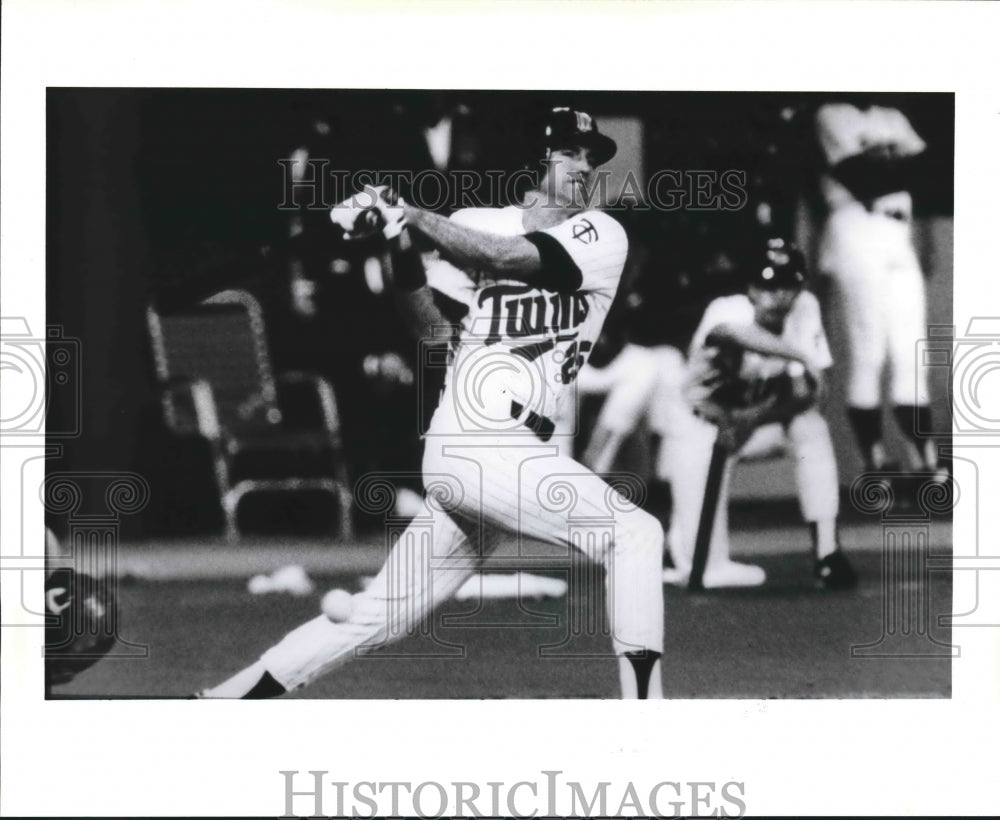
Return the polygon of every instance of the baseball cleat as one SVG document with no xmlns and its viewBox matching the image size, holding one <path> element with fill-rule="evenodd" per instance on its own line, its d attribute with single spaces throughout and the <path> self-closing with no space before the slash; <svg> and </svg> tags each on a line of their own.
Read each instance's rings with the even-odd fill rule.
<svg viewBox="0 0 1000 820">
<path fill-rule="evenodd" d="M 716 563 L 706 568 L 702 580 L 702 586 L 706 589 L 736 587 L 751 587 L 763 585 L 766 580 L 766 572 L 759 566 L 730 561 Z M 664 583 L 680 586 L 688 586 L 689 572 L 673 568 L 664 568 L 662 578 Z"/>
<path fill-rule="evenodd" d="M 839 549 L 825 557 L 816 561 L 814 573 L 820 585 L 826 589 L 846 589 L 854 587 L 857 582 L 857 575 L 843 551 Z"/>
<path fill-rule="evenodd" d="M 707 589 L 722 587 L 750 587 L 762 585 L 766 580 L 766 573 L 760 566 L 731 561 L 727 561 L 707 567 L 703 577 L 703 586 Z"/>
</svg>

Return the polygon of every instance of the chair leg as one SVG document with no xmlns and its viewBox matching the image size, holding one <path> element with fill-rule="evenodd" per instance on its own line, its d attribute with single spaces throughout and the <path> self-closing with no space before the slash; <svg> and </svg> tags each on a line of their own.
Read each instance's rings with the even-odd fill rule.
<svg viewBox="0 0 1000 820">
<path fill-rule="evenodd" d="M 239 533 L 237 519 L 238 507 L 241 495 L 231 491 L 223 496 L 222 504 L 225 520 L 225 536 L 228 542 L 234 542 L 239 540 Z"/>
<path fill-rule="evenodd" d="M 350 493 L 342 487 L 338 491 L 338 497 L 340 524 L 340 537 L 346 540 L 352 539 L 354 535 L 352 516 L 352 498 Z"/>
</svg>

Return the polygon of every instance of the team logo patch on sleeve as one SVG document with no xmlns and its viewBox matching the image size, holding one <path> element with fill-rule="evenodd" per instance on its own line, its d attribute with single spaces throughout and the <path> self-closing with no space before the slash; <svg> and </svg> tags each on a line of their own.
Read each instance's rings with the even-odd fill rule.
<svg viewBox="0 0 1000 820">
<path fill-rule="evenodd" d="M 588 219 L 584 218 L 574 223 L 572 227 L 572 237 L 585 244 L 591 244 L 599 238 L 597 230 L 594 226 Z"/>
</svg>

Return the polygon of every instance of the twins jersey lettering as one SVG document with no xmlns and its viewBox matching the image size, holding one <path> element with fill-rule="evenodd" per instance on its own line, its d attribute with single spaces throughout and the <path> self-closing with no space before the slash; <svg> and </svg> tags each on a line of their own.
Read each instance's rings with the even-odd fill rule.
<svg viewBox="0 0 1000 820">
<path fill-rule="evenodd" d="M 452 349 L 443 399 L 480 418 L 509 421 L 511 401 L 548 418 L 557 417 L 563 404 L 572 398 L 569 388 L 596 342 L 618 286 L 628 249 L 626 233 L 616 220 L 599 211 L 585 211 L 544 232 L 557 239 L 582 272 L 582 284 L 575 293 L 560 293 L 537 288 L 512 279 L 489 279 L 477 271 L 460 273 L 449 263 L 440 259 L 427 267 L 429 285 L 464 303 L 470 309 L 462 322 L 460 335 Z M 513 206 L 502 209 L 469 209 L 457 212 L 452 219 L 471 228 L 507 236 L 524 235 L 523 209 Z"/>
</svg>

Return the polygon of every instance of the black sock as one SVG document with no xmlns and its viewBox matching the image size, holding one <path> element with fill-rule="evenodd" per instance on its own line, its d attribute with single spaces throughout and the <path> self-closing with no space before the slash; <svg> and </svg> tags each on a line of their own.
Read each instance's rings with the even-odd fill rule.
<svg viewBox="0 0 1000 820">
<path fill-rule="evenodd" d="M 807 522 L 812 543 L 814 557 L 818 560 L 840 549 L 839 534 L 836 519 L 822 521 L 823 532 L 820 531 L 821 522 L 815 521 Z M 825 541 L 821 545 L 821 536 Z M 821 554 L 821 546 L 825 547 Z"/>
<path fill-rule="evenodd" d="M 931 408 L 927 405 L 906 405 L 900 404 L 893 407 L 894 417 L 902 432 L 916 450 L 921 460 L 926 468 L 932 468 L 936 462 L 936 458 L 930 459 L 934 452 L 928 453 L 928 444 L 934 448 L 933 442 L 928 442 L 928 435 L 931 431 L 932 419 Z"/>
<path fill-rule="evenodd" d="M 253 688 L 244 695 L 242 699 L 266 699 L 280 696 L 286 693 L 287 690 L 270 675 L 270 673 L 265 671 L 261 678 Z"/>
<path fill-rule="evenodd" d="M 882 465 L 877 462 L 874 452 L 877 445 L 881 445 L 883 434 L 881 408 L 863 408 L 848 406 L 847 413 L 850 424 L 856 440 L 861 450 L 866 469 L 871 470 L 880 468 Z"/>
<path fill-rule="evenodd" d="M 637 682 L 637 695 L 639 699 L 647 699 L 651 674 L 656 661 L 661 657 L 661 653 L 650 650 L 623 653 L 631 664 L 635 673 Z"/>
</svg>

